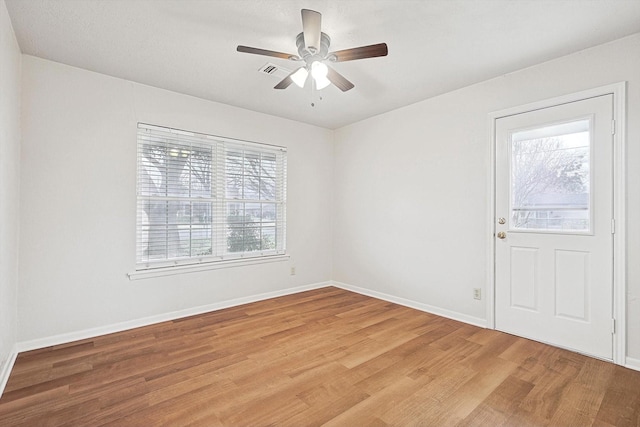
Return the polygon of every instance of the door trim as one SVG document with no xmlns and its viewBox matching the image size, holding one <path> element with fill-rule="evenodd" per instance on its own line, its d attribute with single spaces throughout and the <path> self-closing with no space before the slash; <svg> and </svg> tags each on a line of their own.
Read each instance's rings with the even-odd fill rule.
<svg viewBox="0 0 640 427">
<path fill-rule="evenodd" d="M 613 94 L 613 115 L 615 123 L 615 132 L 613 136 L 613 214 L 615 222 L 615 231 L 613 245 L 613 283 L 612 310 L 615 320 L 615 331 L 613 335 L 613 362 L 619 365 L 626 365 L 626 239 L 626 82 L 617 83 L 510 108 L 489 113 L 490 127 L 490 149 L 491 154 L 489 175 L 490 199 L 488 219 L 491 223 L 488 229 L 488 255 L 486 297 L 487 327 L 495 330 L 495 227 L 496 175 L 496 121 L 502 118 L 609 94 Z"/>
</svg>

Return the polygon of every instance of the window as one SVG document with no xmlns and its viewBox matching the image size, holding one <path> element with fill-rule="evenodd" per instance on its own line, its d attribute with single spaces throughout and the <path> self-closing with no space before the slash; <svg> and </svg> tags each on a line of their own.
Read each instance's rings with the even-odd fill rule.
<svg viewBox="0 0 640 427">
<path fill-rule="evenodd" d="M 565 123 L 519 131 L 511 135 L 511 228 L 522 230 L 540 230 L 564 232 L 589 232 L 590 225 L 590 119 L 583 119 Z"/>
<path fill-rule="evenodd" d="M 138 124 L 137 177 L 137 270 L 174 265 L 201 263 L 242 258 L 261 257 L 285 254 L 286 172 L 286 148 L 235 140 L 142 124 Z"/>
</svg>

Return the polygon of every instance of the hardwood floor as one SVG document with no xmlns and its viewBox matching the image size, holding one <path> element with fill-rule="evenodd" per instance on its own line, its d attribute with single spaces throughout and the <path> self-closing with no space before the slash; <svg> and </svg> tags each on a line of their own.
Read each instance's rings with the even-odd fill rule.
<svg viewBox="0 0 640 427">
<path fill-rule="evenodd" d="M 20 354 L 0 402 L 0 426 L 114 425 L 121 426 L 192 425 L 212 426 L 305 425 L 357 426 L 411 425 L 556 426 L 640 426 L 640 373 L 592 358 L 495 331 L 483 329 L 335 288 L 325 288 Z"/>
</svg>

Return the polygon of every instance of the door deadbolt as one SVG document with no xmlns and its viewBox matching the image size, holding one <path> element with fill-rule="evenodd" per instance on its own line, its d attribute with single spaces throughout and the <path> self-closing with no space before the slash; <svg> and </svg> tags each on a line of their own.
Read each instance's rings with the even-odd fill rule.
<svg viewBox="0 0 640 427">
<path fill-rule="evenodd" d="M 498 223 L 502 225 L 506 223 L 506 219 L 501 217 L 501 218 L 498 219 Z"/>
</svg>

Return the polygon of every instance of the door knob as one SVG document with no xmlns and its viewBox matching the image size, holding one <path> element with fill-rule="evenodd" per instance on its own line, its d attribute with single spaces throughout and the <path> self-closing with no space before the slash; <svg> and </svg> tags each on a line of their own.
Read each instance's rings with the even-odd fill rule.
<svg viewBox="0 0 640 427">
<path fill-rule="evenodd" d="M 506 237 L 506 232 L 502 231 L 497 233 L 497 237 L 500 239 L 505 239 Z"/>
</svg>

